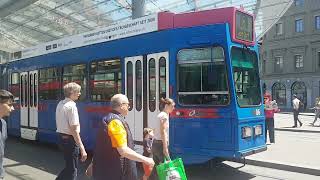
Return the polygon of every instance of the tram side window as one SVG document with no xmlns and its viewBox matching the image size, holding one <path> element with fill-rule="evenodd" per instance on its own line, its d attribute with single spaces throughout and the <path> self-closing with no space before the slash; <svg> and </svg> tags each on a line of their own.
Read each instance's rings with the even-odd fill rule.
<svg viewBox="0 0 320 180">
<path fill-rule="evenodd" d="M 156 68 L 155 59 L 153 58 L 152 57 L 149 61 L 148 69 L 149 73 L 149 80 L 148 78 L 149 84 L 149 109 L 152 113 L 153 112 L 156 110 Z"/>
<path fill-rule="evenodd" d="M 136 75 L 135 79 L 136 83 L 135 82 L 136 86 L 136 109 L 137 111 L 141 111 L 142 107 L 142 64 L 140 60 L 138 60 L 137 62 L 136 60 L 135 69 Z"/>
<path fill-rule="evenodd" d="M 19 101 L 20 93 L 20 77 L 19 73 L 12 73 L 11 76 L 10 84 L 10 88 L 9 90 L 14 96 L 16 101 Z"/>
<path fill-rule="evenodd" d="M 166 59 L 163 57 L 161 57 L 159 61 L 159 109 L 162 109 L 160 101 L 161 98 L 166 98 L 166 79 L 167 81 L 166 72 Z"/>
<path fill-rule="evenodd" d="M 33 73 L 34 84 L 33 88 L 34 96 L 34 107 L 37 107 L 38 103 L 38 78 L 37 80 L 38 77 L 36 73 L 34 75 Z"/>
<path fill-rule="evenodd" d="M 179 51 L 177 56 L 178 62 L 178 99 L 180 104 L 185 105 L 227 105 L 229 102 L 229 90 L 227 80 L 227 72 L 225 60 L 224 52 L 222 47 L 217 46 L 217 47 L 198 48 L 190 49 L 184 49 Z"/>
<path fill-rule="evenodd" d="M 24 89 L 23 91 L 24 83 L 23 85 L 24 81 L 24 75 L 21 75 L 20 78 L 20 88 L 21 102 L 21 103 L 22 108 L 25 104 L 24 99 Z"/>
<path fill-rule="evenodd" d="M 233 74 L 235 90 L 238 103 L 239 107 L 245 107 L 258 105 L 261 103 L 260 88 L 260 81 L 258 69 L 258 63 L 257 56 L 255 52 L 248 49 L 233 47 L 231 50 L 231 54 L 233 70 Z"/>
<path fill-rule="evenodd" d="M 99 61 L 91 63 L 90 72 L 90 86 L 91 100 L 94 101 L 110 101 L 112 96 L 115 94 L 121 93 L 121 74 L 120 61 L 121 60 L 118 59 L 114 60 L 109 60 Z"/>
<path fill-rule="evenodd" d="M 34 103 L 34 91 L 32 90 L 34 90 L 33 86 L 34 88 L 33 75 L 31 74 L 29 74 L 29 99 L 30 105 L 29 103 L 30 107 L 33 107 Z"/>
<path fill-rule="evenodd" d="M 40 69 L 39 72 L 39 99 L 42 100 L 58 100 L 60 97 L 61 88 L 60 77 L 60 72 L 58 68 L 48 68 L 46 69 Z"/>
<path fill-rule="evenodd" d="M 70 82 L 74 82 L 80 85 L 81 87 L 81 93 L 80 100 L 84 100 L 86 97 L 86 65 L 84 64 L 78 64 L 74 65 L 68 65 L 63 67 L 63 76 L 62 74 L 63 81 L 63 85 L 64 85 Z"/>
<path fill-rule="evenodd" d="M 130 62 L 127 62 L 126 66 L 127 70 L 126 68 L 127 76 L 126 75 L 127 86 L 127 93 L 126 93 L 128 98 L 130 107 L 129 106 L 129 111 L 131 111 L 133 107 L 133 66 L 132 62 L 128 61 Z"/>
</svg>

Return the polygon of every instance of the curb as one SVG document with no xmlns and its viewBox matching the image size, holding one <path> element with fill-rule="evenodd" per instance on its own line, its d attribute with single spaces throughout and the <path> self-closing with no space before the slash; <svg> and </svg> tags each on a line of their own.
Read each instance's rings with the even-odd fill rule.
<svg viewBox="0 0 320 180">
<path fill-rule="evenodd" d="M 245 159 L 246 164 L 251 165 L 269 168 L 274 169 L 282 170 L 287 171 L 300 173 L 318 176 L 320 176 L 320 169 L 314 168 L 316 167 L 305 166 L 301 166 L 296 164 L 292 164 L 275 161 L 262 161 L 250 159 Z M 232 161 L 240 163 L 243 163 L 243 160 L 237 159 L 233 159 Z"/>
<path fill-rule="evenodd" d="M 310 130 L 296 129 L 289 128 L 291 129 L 287 128 L 289 129 L 285 128 L 273 128 L 277 131 L 285 131 L 294 132 L 298 132 L 313 133 L 320 133 L 320 131 Z"/>
<path fill-rule="evenodd" d="M 313 116 L 314 118 L 315 114 L 311 114 L 299 113 L 299 116 L 302 116 L 300 115 L 305 116 Z M 277 114 L 289 114 L 293 115 L 293 113 L 291 112 L 281 112 Z"/>
</svg>

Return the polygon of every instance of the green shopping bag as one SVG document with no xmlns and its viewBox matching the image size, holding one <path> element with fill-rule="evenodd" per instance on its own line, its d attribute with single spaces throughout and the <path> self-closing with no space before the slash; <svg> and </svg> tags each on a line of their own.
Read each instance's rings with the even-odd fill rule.
<svg viewBox="0 0 320 180">
<path fill-rule="evenodd" d="M 181 158 L 177 158 L 177 159 L 168 161 L 158 165 L 156 168 L 159 179 L 160 180 L 187 180 L 187 179 L 183 163 Z"/>
</svg>

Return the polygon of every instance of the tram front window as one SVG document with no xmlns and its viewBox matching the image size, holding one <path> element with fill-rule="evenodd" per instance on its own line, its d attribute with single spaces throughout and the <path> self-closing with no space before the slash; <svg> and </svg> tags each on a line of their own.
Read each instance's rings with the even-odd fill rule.
<svg viewBox="0 0 320 180">
<path fill-rule="evenodd" d="M 227 75 L 226 66 L 223 48 L 218 46 L 219 47 L 198 48 L 190 49 L 186 49 L 180 50 L 177 57 L 178 61 L 178 100 L 180 104 L 185 105 L 227 105 L 229 102 L 229 93 L 227 79 Z"/>
<path fill-rule="evenodd" d="M 261 101 L 261 97 L 260 82 L 258 68 L 258 62 L 257 57 L 255 52 L 247 49 L 241 48 L 233 47 L 231 51 L 233 74 L 235 89 L 237 100 L 240 107 L 246 107 L 251 106 L 260 105 Z"/>
</svg>

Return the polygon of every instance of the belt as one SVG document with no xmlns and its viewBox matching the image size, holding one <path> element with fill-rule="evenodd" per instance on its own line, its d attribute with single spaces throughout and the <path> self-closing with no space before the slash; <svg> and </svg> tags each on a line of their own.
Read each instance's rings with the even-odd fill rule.
<svg viewBox="0 0 320 180">
<path fill-rule="evenodd" d="M 162 145 L 162 140 L 159 140 L 155 139 L 154 138 L 153 143 L 161 143 Z"/>
<path fill-rule="evenodd" d="M 60 133 L 61 138 L 64 139 L 69 139 L 74 137 L 71 135 L 66 134 L 62 134 Z"/>
</svg>

